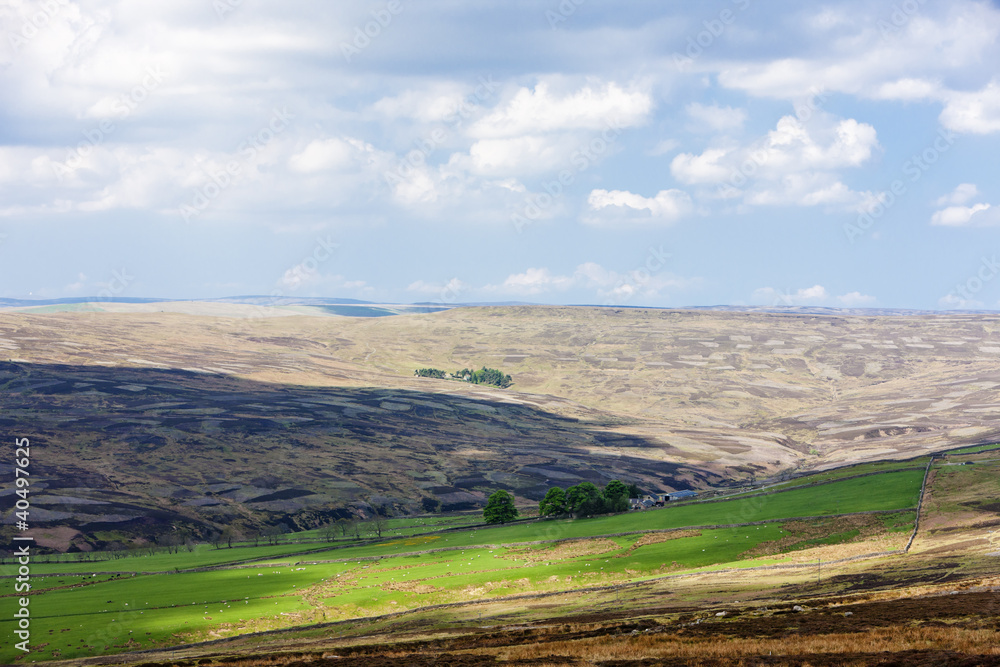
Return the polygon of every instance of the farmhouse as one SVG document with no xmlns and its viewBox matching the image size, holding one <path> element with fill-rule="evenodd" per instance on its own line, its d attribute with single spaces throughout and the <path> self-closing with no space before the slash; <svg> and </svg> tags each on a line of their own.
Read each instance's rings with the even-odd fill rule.
<svg viewBox="0 0 1000 667">
<path fill-rule="evenodd" d="M 642 498 L 630 498 L 630 506 L 634 509 L 646 509 L 653 506 L 662 507 L 668 502 L 696 497 L 698 493 L 692 490 L 679 490 L 681 491 L 665 492 L 644 495 Z"/>
</svg>

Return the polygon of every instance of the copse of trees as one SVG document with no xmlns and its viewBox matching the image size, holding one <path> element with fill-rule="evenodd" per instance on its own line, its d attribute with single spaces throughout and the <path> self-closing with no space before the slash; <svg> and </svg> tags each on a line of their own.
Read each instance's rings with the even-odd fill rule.
<svg viewBox="0 0 1000 667">
<path fill-rule="evenodd" d="M 481 370 L 463 369 L 450 374 L 436 368 L 421 368 L 414 371 L 414 376 L 441 379 L 449 378 L 477 384 L 485 384 L 505 388 L 509 387 L 512 383 L 512 378 L 498 369 L 488 368 L 484 366 Z"/>
<path fill-rule="evenodd" d="M 611 480 L 602 490 L 592 483 L 584 482 L 564 490 L 559 487 L 551 487 L 539 504 L 539 515 L 544 516 L 553 516 L 572 515 L 576 517 L 585 517 L 599 514 L 625 512 L 629 506 L 628 499 L 639 495 L 640 491 L 635 484 L 626 484 L 618 480 Z"/>
<path fill-rule="evenodd" d="M 497 369 L 488 368 L 484 366 L 481 370 L 463 369 L 453 374 L 456 378 L 475 384 L 486 384 L 496 386 L 502 388 L 508 388 L 512 383 L 512 377 Z"/>
</svg>

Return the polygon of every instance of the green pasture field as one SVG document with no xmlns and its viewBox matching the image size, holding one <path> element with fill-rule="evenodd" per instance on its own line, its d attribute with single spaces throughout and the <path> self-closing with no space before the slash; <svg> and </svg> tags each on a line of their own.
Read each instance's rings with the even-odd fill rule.
<svg viewBox="0 0 1000 667">
<path fill-rule="evenodd" d="M 757 489 L 736 494 L 727 495 L 726 497 L 738 497 L 763 492 L 767 492 L 827 482 L 863 474 L 880 473 L 913 468 L 925 468 L 930 457 L 921 457 L 905 461 L 891 461 L 859 464 L 822 472 L 814 473 Z"/>
<path fill-rule="evenodd" d="M 386 526 L 383 530 L 383 537 L 406 536 L 452 528 L 482 524 L 483 520 L 481 513 L 456 515 L 390 518 L 386 521 Z M 324 529 L 314 529 L 296 533 L 291 537 L 297 541 L 307 541 L 312 540 L 319 541 L 324 539 Z M 360 533 L 364 539 L 375 537 L 375 533 L 363 524 Z M 338 527 L 335 534 L 337 542 L 346 542 Z M 353 533 L 347 536 L 353 540 Z"/>
<path fill-rule="evenodd" d="M 948 451 L 942 454 L 944 456 L 950 456 L 977 453 L 996 449 L 1000 449 L 1000 443 L 994 443 L 990 444 L 978 445 Z"/>
<path fill-rule="evenodd" d="M 913 469 L 845 480 L 816 487 L 807 486 L 771 494 L 714 502 L 694 503 L 654 510 L 636 511 L 626 514 L 583 519 L 558 519 L 498 527 L 482 528 L 442 535 L 426 536 L 314 553 L 307 558 L 279 562 L 352 558 L 435 548 L 514 543 L 607 535 L 616 533 L 701 526 L 728 525 L 809 516 L 844 514 L 875 510 L 897 510 L 913 508 L 917 503 L 924 470 Z"/>
<path fill-rule="evenodd" d="M 558 520 L 392 539 L 378 544 L 350 547 L 279 559 L 285 562 L 196 572 L 171 572 L 175 566 L 180 569 L 302 550 L 304 544 L 225 549 L 203 548 L 193 551 L 94 563 L 63 563 L 33 566 L 31 609 L 33 660 L 88 656 L 173 645 L 259 630 L 388 613 L 443 603 L 615 584 L 699 569 L 738 566 L 757 545 L 787 537 L 781 518 L 852 513 L 869 510 L 903 510 L 880 517 L 888 530 L 909 530 L 923 471 L 908 470 L 789 490 L 771 495 L 581 520 Z M 691 526 L 709 526 L 767 520 L 765 525 L 703 529 L 636 547 L 645 534 L 601 538 L 613 533 Z M 99 575 L 95 577 L 44 574 L 71 566 L 92 572 L 113 569 L 161 570 L 159 574 Z M 852 540 L 858 531 L 843 530 L 787 547 L 791 549 Z M 0 580 L 0 591 L 8 608 L 14 606 L 13 578 Z M 0 662 L 11 662 L 18 654 L 9 640 L 0 651 Z M 377 555 L 381 560 L 358 560 L 313 564 L 299 563 L 308 560 L 358 558 Z M 514 543 L 567 538 L 591 538 L 560 543 L 518 546 Z M 0 633 L 12 638 L 14 619 L 0 617 Z M 779 562 L 788 556 L 776 554 L 753 563 Z M 465 548 L 421 554 L 412 552 L 439 547 Z"/>
<path fill-rule="evenodd" d="M 324 550 L 324 543 L 312 544 L 287 544 L 216 548 L 210 545 L 197 545 L 192 553 L 182 549 L 176 553 L 158 553 L 151 555 L 139 555 L 99 561 L 81 561 L 69 560 L 65 555 L 57 562 L 45 561 L 35 562 L 32 567 L 33 572 L 41 575 L 55 573 L 146 572 L 166 572 L 219 565 L 293 553 L 299 553 L 314 550 Z M 0 567 L 0 574 L 5 574 L 3 567 Z"/>
</svg>

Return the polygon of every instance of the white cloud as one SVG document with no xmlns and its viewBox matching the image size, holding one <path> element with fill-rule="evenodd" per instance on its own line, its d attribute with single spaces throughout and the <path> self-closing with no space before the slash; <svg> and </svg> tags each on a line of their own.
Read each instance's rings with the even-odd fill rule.
<svg viewBox="0 0 1000 667">
<path fill-rule="evenodd" d="M 977 186 L 971 183 L 962 183 L 955 188 L 952 192 L 947 195 L 941 197 L 936 201 L 936 205 L 940 206 L 951 205 L 960 205 L 968 202 L 979 194 Z"/>
<path fill-rule="evenodd" d="M 820 305 L 830 298 L 825 288 L 819 284 L 808 288 L 801 288 L 794 292 L 787 291 L 783 292 L 770 287 L 756 289 L 751 296 L 751 303 L 780 306 L 805 305 Z"/>
<path fill-rule="evenodd" d="M 907 101 L 915 101 L 940 98 L 943 90 L 942 84 L 938 81 L 932 81 L 918 78 L 904 77 L 894 80 L 885 82 L 878 85 L 871 96 L 877 99 Z"/>
<path fill-rule="evenodd" d="M 980 195 L 977 186 L 972 183 L 961 183 L 952 192 L 937 199 L 935 204 L 941 208 L 933 213 L 931 219 L 931 224 L 938 226 L 965 227 L 980 227 L 1000 225 L 1000 207 L 983 202 L 977 203 L 970 206 L 965 205 Z"/>
<path fill-rule="evenodd" d="M 569 157 L 580 142 L 570 135 L 554 136 L 529 135 L 511 138 L 479 140 L 470 147 L 468 160 L 453 159 L 452 165 L 466 164 L 473 173 L 493 176 L 512 175 L 525 175 L 547 173 L 569 166 Z"/>
<path fill-rule="evenodd" d="M 822 91 L 883 100 L 938 102 L 944 106 L 939 119 L 946 128 L 958 132 L 982 134 L 1000 131 L 1000 86 L 990 63 L 997 62 L 997 38 L 1000 33 L 1000 12 L 994 3 L 961 0 L 939 5 L 921 3 L 916 13 L 906 13 L 897 25 L 889 23 L 884 4 L 841 8 L 824 12 L 825 21 L 805 20 L 814 33 L 808 55 L 794 55 L 756 62 L 736 58 L 715 65 L 720 85 L 757 96 L 797 101 Z M 962 90 L 950 87 L 961 80 Z M 983 87 L 969 90 L 970 82 Z"/>
<path fill-rule="evenodd" d="M 84 273 L 79 273 L 76 281 L 70 284 L 66 285 L 64 289 L 69 292 L 78 292 L 85 288 L 87 277 Z"/>
<path fill-rule="evenodd" d="M 546 268 L 529 268 L 525 272 L 509 275 L 499 287 L 486 287 L 490 290 L 522 295 L 535 295 L 545 292 L 564 291 L 574 286 L 574 277 L 554 275 Z"/>
<path fill-rule="evenodd" d="M 833 206 L 856 210 L 873 197 L 872 193 L 853 191 L 842 183 L 837 172 L 842 169 L 858 167 L 869 161 L 879 146 L 875 130 L 871 125 L 851 119 L 836 120 L 819 113 L 809 124 L 794 116 L 783 116 L 766 136 L 752 143 L 708 148 L 700 154 L 681 153 L 671 161 L 671 172 L 676 179 L 687 184 L 718 185 L 715 197 L 723 199 L 742 198 L 747 205 L 766 205 Z"/>
<path fill-rule="evenodd" d="M 687 184 L 719 183 L 727 179 L 736 172 L 733 167 L 721 164 L 723 160 L 732 156 L 732 150 L 721 148 L 707 149 L 699 155 L 684 153 L 675 156 L 671 163 L 670 169 L 673 176 L 681 182 Z"/>
<path fill-rule="evenodd" d="M 846 307 L 854 307 L 872 305 L 876 300 L 875 296 L 865 295 L 857 291 L 855 291 L 837 297 L 837 300 Z"/>
<path fill-rule="evenodd" d="M 675 189 L 659 191 L 654 197 L 650 198 L 627 191 L 595 189 L 588 196 L 589 213 L 582 219 L 588 224 L 599 226 L 614 226 L 636 224 L 661 224 L 673 222 L 692 211 L 693 205 L 690 196 L 685 192 Z"/>
<path fill-rule="evenodd" d="M 356 293 L 361 292 L 368 292 L 372 290 L 364 280 L 349 280 L 338 274 L 323 274 L 317 268 L 313 268 L 309 262 L 302 262 L 286 271 L 276 283 L 282 291 L 295 292 L 301 289 L 309 289 L 314 293 L 328 293 L 332 290 L 349 290 Z"/>
<path fill-rule="evenodd" d="M 470 112 L 473 108 L 466 100 L 463 92 L 454 84 L 447 82 L 435 82 L 430 84 L 430 90 L 408 90 L 394 96 L 383 97 L 372 106 L 373 111 L 392 120 L 403 118 L 411 119 L 426 123 L 441 123 L 454 117 L 456 112 L 464 102 L 463 111 Z"/>
<path fill-rule="evenodd" d="M 351 143 L 340 138 L 314 139 L 301 151 L 289 157 L 289 167 L 294 171 L 302 173 L 309 173 L 330 170 L 337 170 L 345 168 L 352 164 L 356 149 Z"/>
<path fill-rule="evenodd" d="M 562 275 L 554 274 L 546 268 L 532 268 L 522 273 L 512 274 L 500 285 L 489 285 L 483 288 L 484 292 L 528 296 L 558 293 L 564 293 L 572 289 L 589 291 L 599 299 L 608 304 L 623 303 L 634 297 L 653 299 L 668 293 L 685 290 L 701 283 L 700 279 L 680 277 L 665 271 L 651 271 L 645 265 L 624 273 L 608 269 L 594 262 L 586 262 L 577 266 L 572 275 Z"/>
<path fill-rule="evenodd" d="M 952 206 L 936 211 L 932 216 L 931 225 L 958 227 L 965 226 L 992 226 L 1000 224 L 1000 208 L 987 203 L 982 203 L 971 206 Z"/>
<path fill-rule="evenodd" d="M 983 302 L 973 299 L 967 299 L 953 293 L 951 293 L 937 300 L 940 307 L 947 309 L 968 310 L 975 310 L 984 308 L 985 304 Z"/>
<path fill-rule="evenodd" d="M 770 287 L 761 288 L 754 291 L 751 298 L 751 303 L 775 306 L 822 306 L 861 307 L 870 306 L 878 300 L 873 296 L 856 291 L 837 296 L 831 295 L 824 286 L 818 284 L 811 287 L 799 289 L 795 291 L 780 291 Z"/>
<path fill-rule="evenodd" d="M 722 63 L 719 67 L 719 82 L 724 86 L 745 91 L 756 96 L 795 100 L 811 94 L 816 89 L 884 99 L 916 99 L 924 97 L 940 97 L 944 90 L 936 88 L 933 81 L 953 72 L 990 71 L 986 65 L 1000 29 L 1000 15 L 990 3 L 959 1 L 936 7 L 926 4 L 887 35 L 879 25 L 886 20 L 884 4 L 840 9 L 843 16 L 818 26 L 809 55 L 778 58 L 763 62 Z"/>
<path fill-rule="evenodd" d="M 602 130 L 610 126 L 629 127 L 644 123 L 653 108 L 652 96 L 643 90 L 627 90 L 613 82 L 603 84 L 593 83 L 571 92 L 562 93 L 554 91 L 551 82 L 541 81 L 533 89 L 522 87 L 507 101 L 472 125 L 469 132 L 471 136 L 479 138 L 493 138 L 516 137 L 547 132 L 564 132 L 570 130 Z"/>
<path fill-rule="evenodd" d="M 946 95 L 947 103 L 940 116 L 940 121 L 946 128 L 958 132 L 978 134 L 986 134 L 1000 131 L 1000 84 L 995 78 L 981 90 L 966 92 L 950 92 Z"/>
<path fill-rule="evenodd" d="M 746 119 L 747 115 L 745 110 L 728 106 L 724 107 L 716 105 L 704 105 L 696 102 L 686 105 L 685 110 L 690 118 L 699 126 L 714 132 L 728 132 L 741 129 Z"/>
</svg>

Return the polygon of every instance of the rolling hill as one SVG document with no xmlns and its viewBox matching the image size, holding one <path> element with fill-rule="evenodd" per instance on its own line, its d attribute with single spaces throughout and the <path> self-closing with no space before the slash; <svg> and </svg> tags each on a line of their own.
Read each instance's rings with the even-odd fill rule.
<svg viewBox="0 0 1000 667">
<path fill-rule="evenodd" d="M 622 478 L 649 489 L 708 488 L 860 462 L 900 458 L 999 438 L 1000 317 L 982 314 L 928 314 L 781 313 L 573 307 L 507 306 L 453 308 L 442 312 L 371 318 L 215 316 L 165 312 L 0 312 L 0 344 L 9 360 L 0 367 L 0 402 L 5 433 L 41 445 L 34 460 L 36 519 L 75 527 L 91 542 L 113 532 L 154 535 L 182 522 L 198 533 L 226 525 L 310 527 L 336 516 L 385 504 L 400 512 L 422 511 L 425 500 L 454 509 L 478 506 L 492 489 L 507 488 L 523 503 L 535 502 L 549 486 Z M 515 379 L 511 389 L 501 390 L 453 381 L 412 377 L 416 367 L 457 368 L 499 367 Z"/>
</svg>

